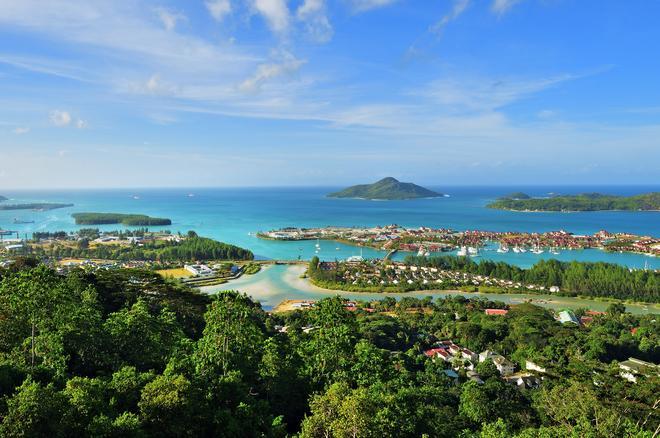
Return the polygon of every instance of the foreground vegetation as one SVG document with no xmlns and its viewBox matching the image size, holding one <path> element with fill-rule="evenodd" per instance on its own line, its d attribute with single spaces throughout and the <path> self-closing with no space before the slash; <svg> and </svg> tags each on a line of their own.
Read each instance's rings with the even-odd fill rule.
<svg viewBox="0 0 660 438">
<path fill-rule="evenodd" d="M 518 192 L 517 197 L 507 197 L 499 199 L 487 206 L 491 208 L 522 211 L 588 211 L 611 210 L 627 210 L 631 211 L 646 210 L 660 210 L 660 191 L 651 193 L 625 197 L 626 196 L 605 195 L 597 193 L 589 193 L 574 195 L 555 196 L 550 198 L 526 198 L 519 195 L 525 195 Z"/>
<path fill-rule="evenodd" d="M 0 436 L 134 436 L 171 436 L 282 437 L 290 433 L 305 437 L 510 437 L 652 437 L 660 422 L 657 408 L 660 389 L 657 377 L 640 377 L 636 385 L 619 378 L 616 362 L 632 356 L 658 361 L 660 325 L 654 316 L 632 316 L 613 306 L 608 316 L 597 317 L 590 327 L 565 326 L 555 321 L 547 310 L 529 305 L 516 306 L 506 316 L 490 317 L 482 309 L 503 304 L 458 298 L 437 300 L 404 298 L 399 303 L 390 298 L 363 305 L 373 311 L 348 311 L 339 297 L 322 300 L 312 310 L 271 316 L 244 295 L 229 291 L 210 298 L 164 280 L 155 273 L 133 270 L 74 272 L 62 277 L 47 268 L 20 261 L 0 276 Z M 444 364 L 432 361 L 421 353 L 438 339 L 450 338 L 473 351 L 496 349 L 521 365 L 528 359 L 553 364 L 539 389 L 521 390 L 502 381 L 489 360 L 477 366 L 484 384 L 468 380 L 463 369 L 455 382 L 443 374 Z"/>
<path fill-rule="evenodd" d="M 140 214 L 99 213 L 87 212 L 82 213 L 75 213 L 71 215 L 75 220 L 76 224 L 81 225 L 121 224 L 127 226 L 154 226 L 171 225 L 171 220 L 166 218 L 158 218 Z"/>
<path fill-rule="evenodd" d="M 559 286 L 561 296 L 578 296 L 608 298 L 655 303 L 660 302 L 660 274 L 653 271 L 638 270 L 632 271 L 623 266 L 601 262 L 562 262 L 555 260 L 541 260 L 528 270 L 502 262 L 482 260 L 478 263 L 466 257 L 442 256 L 427 257 L 410 255 L 405 258 L 404 263 L 410 266 L 423 266 L 461 273 L 466 273 L 526 284 L 543 285 L 548 291 L 551 286 Z M 441 283 L 424 283 L 419 279 L 410 283 L 402 283 L 395 285 L 380 286 L 377 281 L 368 284 L 367 280 L 374 279 L 364 275 L 371 262 L 365 262 L 366 266 L 339 263 L 335 269 L 327 270 L 321 269 L 318 258 L 314 258 L 309 262 L 308 275 L 316 285 L 327 288 L 354 291 L 383 292 L 403 292 L 419 290 L 460 288 L 463 284 L 449 281 Z M 343 280 L 342 273 L 347 270 L 362 273 L 358 282 L 350 283 Z M 481 292 L 517 292 L 503 288 L 478 288 Z M 383 268 L 376 280 L 387 277 L 389 273 Z"/>
</svg>

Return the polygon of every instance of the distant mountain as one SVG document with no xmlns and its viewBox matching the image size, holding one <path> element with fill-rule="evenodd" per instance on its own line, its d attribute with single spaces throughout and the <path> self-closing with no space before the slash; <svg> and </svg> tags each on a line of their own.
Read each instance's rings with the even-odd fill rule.
<svg viewBox="0 0 660 438">
<path fill-rule="evenodd" d="M 518 211 L 611 211 L 615 210 L 636 211 L 660 210 L 660 191 L 632 196 L 620 196 L 595 193 L 586 193 L 575 195 L 559 195 L 548 198 L 515 199 L 511 198 L 501 198 L 487 206 L 491 208 Z"/>
<path fill-rule="evenodd" d="M 8 200 L 9 199 L 5 197 L 0 195 L 0 202 Z"/>
<path fill-rule="evenodd" d="M 377 200 L 400 200 L 420 198 L 443 197 L 442 193 L 435 192 L 412 183 L 403 183 L 392 177 L 388 177 L 372 184 L 365 184 L 352 186 L 340 191 L 328 194 L 327 197 L 344 198 L 357 198 Z"/>
</svg>

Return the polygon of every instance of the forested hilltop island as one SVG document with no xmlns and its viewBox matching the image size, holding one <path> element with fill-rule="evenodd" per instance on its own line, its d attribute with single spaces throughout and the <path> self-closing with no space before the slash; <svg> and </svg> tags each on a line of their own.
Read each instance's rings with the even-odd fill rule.
<svg viewBox="0 0 660 438">
<path fill-rule="evenodd" d="M 508 306 L 501 302 L 455 297 L 438 299 L 406 297 L 397 302 L 392 296 L 379 301 L 350 302 L 339 297 L 322 299 L 303 311 L 267 312 L 245 295 L 230 290 L 209 296 L 148 271 L 132 269 L 85 271 L 80 269 L 61 274 L 26 258 L 0 270 L 0 437 L 304 437 L 424 437 L 500 438 L 619 437 L 652 438 L 660 425 L 658 368 L 660 323 L 656 315 L 632 315 L 621 305 L 611 305 L 605 313 L 574 312 L 559 318 L 547 309 L 528 304 Z"/>
<path fill-rule="evenodd" d="M 519 192 L 499 199 L 486 206 L 490 208 L 519 211 L 602 211 L 606 210 L 641 211 L 660 211 L 660 192 L 655 192 L 631 196 L 621 196 L 596 193 L 586 193 L 575 195 L 561 195 L 548 198 L 532 198 L 525 194 Z"/>
<path fill-rule="evenodd" d="M 403 183 L 392 177 L 388 177 L 371 184 L 365 184 L 352 186 L 337 192 L 330 193 L 326 196 L 336 198 L 356 198 L 374 200 L 399 200 L 423 198 L 443 197 L 442 193 L 435 192 L 412 183 Z"/>
<path fill-rule="evenodd" d="M 150 226 L 171 225 L 171 220 L 167 218 L 162 218 L 152 217 L 141 214 L 99 213 L 95 212 L 83 212 L 71 214 L 75 220 L 76 224 L 81 225 L 121 224 L 128 226 Z"/>
</svg>

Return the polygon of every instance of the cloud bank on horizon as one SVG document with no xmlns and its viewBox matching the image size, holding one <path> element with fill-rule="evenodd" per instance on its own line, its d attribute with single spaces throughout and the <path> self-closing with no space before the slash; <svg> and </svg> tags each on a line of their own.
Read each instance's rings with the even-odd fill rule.
<svg viewBox="0 0 660 438">
<path fill-rule="evenodd" d="M 390 175 L 425 184 L 656 183 L 660 161 L 659 58 L 653 55 L 660 31 L 655 22 L 660 4 L 607 2 L 595 8 L 585 2 L 526 0 L 442 0 L 421 3 L 410 0 L 97 0 L 92 2 L 80 0 L 0 0 L 0 188 L 342 184 L 367 181 Z"/>
</svg>

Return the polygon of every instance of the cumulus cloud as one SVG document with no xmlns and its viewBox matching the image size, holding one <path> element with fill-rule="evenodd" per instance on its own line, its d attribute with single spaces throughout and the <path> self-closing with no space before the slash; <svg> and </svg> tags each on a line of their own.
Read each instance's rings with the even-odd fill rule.
<svg viewBox="0 0 660 438">
<path fill-rule="evenodd" d="M 305 0 L 299 7 L 296 13 L 296 17 L 305 24 L 307 32 L 314 40 L 322 43 L 331 40 L 333 33 L 333 29 L 326 15 L 326 9 L 325 0 Z"/>
<path fill-rule="evenodd" d="M 435 33 L 440 33 L 444 28 L 448 24 L 453 20 L 459 17 L 466 9 L 470 5 L 470 0 L 455 0 L 452 8 L 450 12 L 443 16 L 440 21 L 433 25 L 430 30 Z"/>
<path fill-rule="evenodd" d="M 30 129 L 31 128 L 25 127 L 16 127 L 13 131 L 13 133 L 17 135 L 21 135 L 29 133 Z"/>
<path fill-rule="evenodd" d="M 491 6 L 492 11 L 497 14 L 503 14 L 509 11 L 513 6 L 522 0 L 494 0 Z"/>
<path fill-rule="evenodd" d="M 180 13 L 172 11 L 162 7 L 160 7 L 155 10 L 157 15 L 163 24 L 163 25 L 168 32 L 174 30 L 178 23 L 178 22 L 187 20 L 186 16 Z"/>
<path fill-rule="evenodd" d="M 61 110 L 54 110 L 50 112 L 49 118 L 52 124 L 56 126 L 61 127 L 67 126 L 71 124 L 72 120 L 71 114 L 69 112 Z"/>
<path fill-rule="evenodd" d="M 288 30 L 290 21 L 290 15 L 286 0 L 252 0 L 252 8 L 265 19 L 271 30 L 277 33 L 283 33 Z"/>
<path fill-rule="evenodd" d="M 278 77 L 295 73 L 305 62 L 304 60 L 300 60 L 289 54 L 286 54 L 284 60 L 280 62 L 263 64 L 259 65 L 254 75 L 246 79 L 239 85 L 239 89 L 244 92 L 253 93 L 259 91 L 261 87 L 265 82 Z"/>
<path fill-rule="evenodd" d="M 383 7 L 388 6 L 396 2 L 398 0 L 351 0 L 352 5 L 354 12 L 363 12 Z"/>
<path fill-rule="evenodd" d="M 206 7 L 213 18 L 217 21 L 222 21 L 226 15 L 232 12 L 232 6 L 230 0 L 207 0 L 205 3 Z"/>
</svg>

